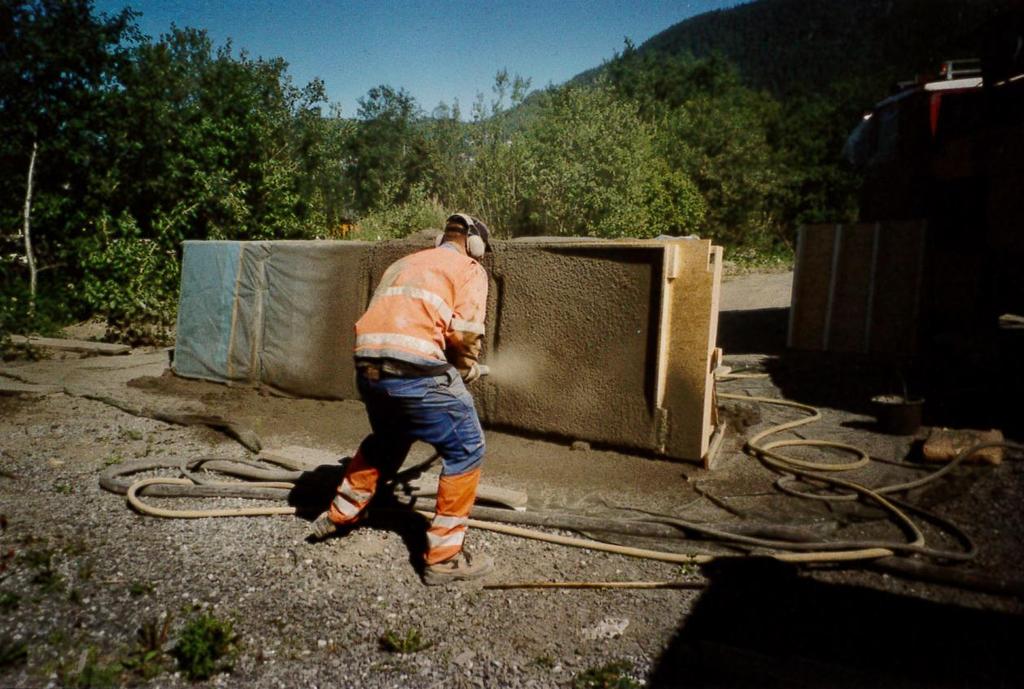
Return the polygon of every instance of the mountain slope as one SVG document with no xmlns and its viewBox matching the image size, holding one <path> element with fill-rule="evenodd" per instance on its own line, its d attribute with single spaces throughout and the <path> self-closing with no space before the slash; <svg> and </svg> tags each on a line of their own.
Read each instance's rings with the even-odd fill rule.
<svg viewBox="0 0 1024 689">
<path fill-rule="evenodd" d="M 870 97 L 883 96 L 887 87 L 896 81 L 913 78 L 916 73 L 934 72 L 941 60 L 978 56 L 980 30 L 993 16 L 1016 5 L 1018 0 L 760 0 L 730 9 L 714 11 L 680 22 L 642 43 L 638 51 L 693 55 L 700 58 L 718 53 L 737 65 L 746 83 L 781 96 L 810 92 L 826 92 L 841 84 L 852 84 L 857 92 L 875 91 Z M 576 78 L 586 82 L 597 75 L 591 70 Z"/>
</svg>

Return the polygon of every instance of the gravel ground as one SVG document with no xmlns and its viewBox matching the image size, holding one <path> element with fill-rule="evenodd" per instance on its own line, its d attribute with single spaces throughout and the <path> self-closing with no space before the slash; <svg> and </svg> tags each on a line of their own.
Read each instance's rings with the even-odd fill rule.
<svg viewBox="0 0 1024 689">
<path fill-rule="evenodd" d="M 673 580 L 700 583 L 700 590 L 492 590 L 473 585 L 434 588 L 422 586 L 414 565 L 423 535 L 413 522 L 377 523 L 320 544 L 306 542 L 307 521 L 294 517 L 169 520 L 141 516 L 98 486 L 98 475 L 109 465 L 141 458 L 246 457 L 240 445 L 207 428 L 171 426 L 75 395 L 89 391 L 160 409 L 219 413 L 253 427 L 268 446 L 303 445 L 347 453 L 368 430 L 359 403 L 276 399 L 251 390 L 178 379 L 165 374 L 166 352 L 137 350 L 127 357 L 6 362 L 0 374 L 68 388 L 72 394 L 0 397 L 0 687 L 135 685 L 244 687 L 897 686 L 1018 686 L 1024 673 L 1013 647 L 1023 631 L 1020 600 L 903 579 L 856 567 L 793 571 L 749 561 L 696 568 L 576 549 L 476 530 L 468 538 L 471 548 L 495 557 L 498 570 L 485 581 Z M 865 507 L 828 505 L 782 496 L 773 487 L 773 476 L 740 452 L 743 437 L 793 416 L 783 410 L 732 401 L 721 406 L 732 430 L 716 471 L 600 449 L 572 450 L 571 444 L 489 432 L 484 482 L 528 492 L 531 507 L 624 515 L 619 504 L 711 522 L 773 522 L 850 537 L 902 538 L 898 531 Z M 1020 461 L 995 468 L 965 468 L 910 498 L 963 525 L 980 547 L 975 572 L 1018 578 L 1024 520 L 1020 510 L 1024 472 Z M 139 630 L 168 630 L 147 647 L 171 651 L 187 623 L 204 614 L 231 621 L 237 640 L 232 669 L 195 684 L 160 652 L 150 654 L 151 679 L 138 669 L 110 670 L 140 660 Z M 833 404 L 806 434 L 861 444 L 877 457 L 903 464 L 914 439 L 876 434 L 863 414 Z M 729 391 L 780 396 L 793 376 L 817 374 L 790 370 L 771 378 L 732 382 Z M 876 484 L 921 474 L 913 466 L 878 463 L 854 478 Z M 380 641 L 388 633 L 420 639 L 424 649 L 391 653 Z M 754 354 L 729 357 L 736 367 L 771 365 L 771 360 Z M 713 545 L 684 542 L 675 549 L 715 552 Z M 601 683 L 587 672 L 619 662 Z M 936 530 L 926 526 L 929 543 L 951 543 Z M 770 275 L 769 295 L 786 279 Z M 746 276 L 738 283 L 757 291 L 756 281 Z"/>
</svg>

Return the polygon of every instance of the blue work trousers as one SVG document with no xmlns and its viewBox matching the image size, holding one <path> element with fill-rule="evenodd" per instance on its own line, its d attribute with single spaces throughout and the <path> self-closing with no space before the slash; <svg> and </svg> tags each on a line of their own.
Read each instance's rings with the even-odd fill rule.
<svg viewBox="0 0 1024 689">
<path fill-rule="evenodd" d="M 388 478 L 394 475 L 403 463 L 413 442 L 418 440 L 432 445 L 443 459 L 442 475 L 451 476 L 474 470 L 480 466 L 485 450 L 484 434 L 471 395 L 457 372 L 451 369 L 442 375 L 418 377 L 399 377 L 383 376 L 377 380 L 371 380 L 361 373 L 357 377 L 358 388 L 367 410 L 372 432 L 363 442 L 361 448 L 364 459 Z"/>
</svg>

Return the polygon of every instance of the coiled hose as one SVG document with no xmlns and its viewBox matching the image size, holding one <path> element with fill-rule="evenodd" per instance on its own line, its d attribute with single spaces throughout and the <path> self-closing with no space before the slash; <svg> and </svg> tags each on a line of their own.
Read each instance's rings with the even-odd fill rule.
<svg viewBox="0 0 1024 689">
<path fill-rule="evenodd" d="M 751 549 L 756 554 L 788 562 L 819 563 L 858 561 L 913 554 L 943 561 L 964 561 L 975 556 L 975 549 L 969 538 L 954 524 L 886 495 L 925 485 L 949 472 L 978 449 L 997 446 L 1024 452 L 1024 447 L 1014 443 L 987 443 L 963 450 L 955 459 L 929 475 L 913 481 L 874 488 L 834 476 L 838 472 L 859 468 L 871 461 L 867 453 L 853 445 L 825 440 L 787 439 L 764 443 L 764 439 L 817 421 L 822 417 L 816 408 L 787 400 L 718 392 L 718 398 L 788 407 L 805 412 L 807 416 L 767 428 L 747 441 L 743 450 L 783 476 L 775 484 L 786 493 L 805 498 L 828 501 L 864 500 L 879 505 L 908 536 L 907 543 L 878 540 L 858 540 L 799 542 L 740 534 L 673 517 L 653 516 L 634 520 L 639 523 L 660 523 L 675 526 L 713 539 Z M 212 510 L 178 510 L 159 508 L 141 500 L 143 490 L 165 496 L 188 495 L 285 499 L 304 466 L 275 461 L 291 471 L 269 471 L 249 461 L 203 458 L 176 464 L 184 477 L 154 477 L 127 483 L 122 476 L 169 465 L 165 462 L 146 461 L 112 466 L 101 475 L 101 485 L 108 490 L 126 493 L 129 504 L 141 514 L 170 518 L 193 518 L 295 514 L 295 506 L 216 509 Z M 703 564 L 724 556 L 712 553 L 676 553 L 618 545 L 590 539 L 559 535 L 503 523 L 474 519 L 468 523 L 474 528 L 558 544 L 675 563 Z M 963 547 L 960 551 L 928 547 L 923 533 L 907 512 L 916 512 L 953 535 Z M 813 462 L 783 454 L 779 449 L 796 446 L 830 448 L 854 455 L 853 461 L 835 463 Z M 245 483 L 205 481 L 193 471 L 204 463 L 219 471 L 257 481 Z M 842 492 L 814 493 L 794 489 L 796 480 L 819 484 Z M 737 374 L 720 378 L 763 377 Z M 417 512 L 428 518 L 433 514 L 422 510 Z"/>
</svg>

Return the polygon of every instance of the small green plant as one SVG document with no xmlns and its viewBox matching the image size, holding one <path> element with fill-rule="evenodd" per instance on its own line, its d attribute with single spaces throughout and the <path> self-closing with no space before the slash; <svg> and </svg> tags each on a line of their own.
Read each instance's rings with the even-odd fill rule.
<svg viewBox="0 0 1024 689">
<path fill-rule="evenodd" d="M 128 439 L 137 441 L 143 439 L 143 432 L 133 429 L 126 429 L 122 431 L 122 436 Z"/>
<path fill-rule="evenodd" d="M 14 548 L 8 547 L 7 549 L 0 553 L 0 573 L 4 572 L 14 561 L 16 556 Z"/>
<path fill-rule="evenodd" d="M 54 489 L 57 493 L 63 495 L 67 495 L 72 493 L 72 486 L 68 484 L 55 484 Z"/>
<path fill-rule="evenodd" d="M 44 549 L 35 549 L 24 552 L 22 558 L 34 572 L 30 582 L 40 587 L 42 591 L 48 593 L 59 592 L 63 590 L 63 579 L 54 567 L 54 552 Z"/>
<path fill-rule="evenodd" d="M 51 550 L 44 548 L 32 548 L 21 553 L 20 558 L 30 569 L 38 569 L 51 566 L 53 555 Z"/>
<path fill-rule="evenodd" d="M 624 661 L 614 661 L 602 666 L 586 670 L 575 678 L 573 684 L 573 689 L 638 689 L 642 685 L 627 674 L 634 669 L 631 663 Z"/>
<path fill-rule="evenodd" d="M 94 573 L 94 563 L 90 560 L 85 560 L 80 563 L 77 569 L 77 575 L 80 580 L 87 581 L 91 579 Z"/>
<path fill-rule="evenodd" d="M 20 596 L 13 592 L 4 591 L 0 593 L 0 611 L 9 612 L 17 609 L 20 604 Z"/>
<path fill-rule="evenodd" d="M 159 675 L 167 669 L 169 658 L 165 650 L 169 637 L 169 632 L 173 616 L 167 614 L 162 622 L 158 619 L 145 622 L 137 631 L 137 644 L 135 648 L 124 662 L 125 667 L 134 674 L 144 679 L 148 680 Z"/>
<path fill-rule="evenodd" d="M 424 639 L 417 629 L 413 628 L 407 631 L 404 635 L 394 631 L 388 630 L 380 637 L 379 641 L 381 649 L 387 652 L 403 654 L 408 654 L 417 652 L 430 647 L 432 643 Z"/>
<path fill-rule="evenodd" d="M 121 463 L 124 459 L 119 455 L 114 455 L 107 457 L 104 461 L 104 466 L 110 466 Z"/>
<path fill-rule="evenodd" d="M 172 652 L 180 668 L 190 680 L 199 680 L 206 679 L 218 672 L 230 672 L 233 667 L 233 660 L 237 650 L 236 645 L 237 637 L 234 632 L 232 621 L 220 620 L 208 614 L 200 614 L 185 625 Z"/>
<path fill-rule="evenodd" d="M 17 642 L 7 639 L 0 639 L 0 668 L 14 666 L 24 664 L 27 660 L 28 651 L 27 644 L 23 642 Z"/>
<path fill-rule="evenodd" d="M 744 246 L 731 247 L 727 250 L 725 258 L 733 265 L 728 272 L 735 274 L 741 274 L 765 270 L 776 271 L 791 269 L 795 259 L 791 248 L 784 245 L 748 245 Z"/>
<path fill-rule="evenodd" d="M 83 539 L 77 538 L 68 542 L 62 549 L 67 555 L 76 556 L 81 555 L 89 551 L 89 546 Z"/>
<path fill-rule="evenodd" d="M 104 689 L 117 687 L 121 685 L 121 676 L 124 670 L 123 666 L 115 660 L 104 662 L 96 648 L 90 647 L 83 651 L 75 661 L 63 663 L 58 669 L 58 675 L 61 686 L 67 687 L 71 689 Z"/>
<path fill-rule="evenodd" d="M 150 594 L 154 592 L 155 588 L 151 582 L 144 582 L 134 581 L 129 586 L 128 592 L 131 597 L 135 598 Z"/>
<path fill-rule="evenodd" d="M 550 670 L 554 668 L 556 664 L 556 660 L 552 656 L 546 655 L 542 655 L 534 658 L 532 663 L 541 669 Z"/>
</svg>

